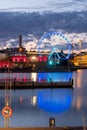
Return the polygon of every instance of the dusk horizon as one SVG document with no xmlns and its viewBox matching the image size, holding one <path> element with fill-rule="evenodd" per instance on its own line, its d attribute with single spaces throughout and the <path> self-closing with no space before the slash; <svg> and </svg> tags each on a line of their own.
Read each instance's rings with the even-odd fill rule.
<svg viewBox="0 0 87 130">
<path fill-rule="evenodd" d="M 33 49 L 36 47 L 37 47 L 38 41 L 44 34 L 44 33 L 48 33 L 50 31 L 54 31 L 63 33 L 69 40 L 71 44 L 78 44 L 80 39 L 81 41 L 82 39 L 82 49 L 86 49 L 87 47 L 87 25 L 86 27 L 87 20 L 87 16 L 86 18 L 87 11 L 86 7 L 87 3 L 86 0 L 82 1 L 81 0 L 77 1 L 73 0 L 62 0 L 61 2 L 56 0 L 57 1 L 49 0 L 44 1 L 42 0 L 41 2 L 36 0 L 31 2 L 26 0 L 26 2 L 23 1 L 23 0 L 11 2 L 11 0 L 7 0 L 7 4 L 1 0 L 0 11 L 0 45 L 1 45 L 0 49 L 5 48 L 17 47 L 18 45 L 18 36 L 21 35 L 23 36 L 23 46 L 29 50 L 30 50 L 30 46 L 29 48 L 30 45 L 32 50 Z M 31 47 L 34 46 L 33 48 Z"/>
</svg>

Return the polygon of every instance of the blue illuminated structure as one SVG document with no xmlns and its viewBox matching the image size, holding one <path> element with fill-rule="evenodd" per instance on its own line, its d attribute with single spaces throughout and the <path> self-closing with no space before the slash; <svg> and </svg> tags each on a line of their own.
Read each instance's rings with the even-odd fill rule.
<svg viewBox="0 0 87 130">
<path fill-rule="evenodd" d="M 70 55 L 70 53 L 72 46 L 68 39 L 62 34 L 63 33 L 52 31 L 54 32 L 49 32 L 43 35 L 39 41 L 38 44 L 39 45 L 38 50 L 40 55 L 40 47 L 44 40 L 45 39 L 49 39 L 50 41 L 51 37 L 51 36 L 55 36 L 55 35 L 59 37 L 63 40 L 65 40 L 63 41 L 67 43 L 65 44 L 67 47 L 64 48 L 62 44 L 62 47 L 60 52 L 56 52 L 56 48 L 55 47 L 53 48 L 52 49 L 51 55 L 50 53 L 48 60 L 49 61 L 49 65 L 54 65 L 52 64 L 56 63 L 60 64 L 59 60 L 68 60 Z M 63 49 L 63 47 L 66 51 L 66 48 L 68 49 L 68 53 L 66 54 L 64 54 Z M 60 49 L 61 44 L 58 46 Z M 53 55 L 55 55 L 54 57 L 53 59 Z"/>
<path fill-rule="evenodd" d="M 66 82 L 73 78 L 72 72 L 52 72 L 48 73 L 38 73 L 37 75 L 38 81 L 42 81 L 45 80 L 47 82 L 53 82 L 51 81 L 55 82 L 62 81 L 60 82 L 66 81 Z"/>
<path fill-rule="evenodd" d="M 48 112 L 55 113 L 61 113 L 66 111 L 71 107 L 73 95 L 72 96 L 72 91 L 74 90 L 70 89 L 56 89 L 58 90 L 52 89 L 53 90 L 49 89 L 51 90 L 45 90 L 39 91 L 37 99 L 37 103 L 40 109 L 41 109 Z"/>
</svg>

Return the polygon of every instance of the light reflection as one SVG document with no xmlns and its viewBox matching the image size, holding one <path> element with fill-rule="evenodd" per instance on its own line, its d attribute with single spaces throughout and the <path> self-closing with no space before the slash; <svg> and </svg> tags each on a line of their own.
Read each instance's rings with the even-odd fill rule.
<svg viewBox="0 0 87 130">
<path fill-rule="evenodd" d="M 73 107 L 77 107 L 75 108 L 79 111 L 81 109 L 82 105 L 82 99 L 81 95 L 78 94 L 80 93 L 76 93 L 75 97 L 74 95 L 73 103 Z"/>
<path fill-rule="evenodd" d="M 73 99 L 72 92 L 74 90 L 70 89 L 56 89 L 58 90 L 54 89 L 53 90 L 49 89 L 51 90 L 45 90 L 39 91 L 37 99 L 37 103 L 40 109 L 42 109 L 48 112 L 59 113 L 61 113 L 69 109 L 72 103 L 72 97 Z"/>
<path fill-rule="evenodd" d="M 34 107 L 36 105 L 37 101 L 37 97 L 35 96 L 34 95 L 31 99 L 31 103 Z"/>
<path fill-rule="evenodd" d="M 76 87 L 81 88 L 82 82 L 81 78 L 82 80 L 82 71 L 81 70 L 77 70 L 77 72 L 75 76 L 76 82 Z"/>
<path fill-rule="evenodd" d="M 62 72 L 58 73 L 60 72 L 55 73 L 57 72 L 49 73 L 43 73 L 39 72 L 41 73 L 11 73 L 11 79 L 13 79 L 14 81 L 15 77 L 17 81 L 24 81 L 25 82 L 29 81 L 33 81 L 37 82 L 35 81 L 44 82 L 49 82 L 54 81 L 52 82 L 65 81 L 69 81 L 69 79 L 72 79 L 72 72 Z M 1 81 L 4 80 L 5 76 L 4 78 L 3 74 L 0 74 L 0 79 Z M 9 77 L 9 74 L 6 75 Z"/>
<path fill-rule="evenodd" d="M 33 81 L 37 81 L 37 73 L 31 73 L 31 80 Z"/>
<path fill-rule="evenodd" d="M 51 78 L 54 82 L 63 81 L 69 81 L 69 79 L 72 79 L 72 73 L 70 72 L 59 72 L 57 73 L 48 73 L 48 80 L 49 82 Z"/>
<path fill-rule="evenodd" d="M 38 73 L 38 80 L 40 81 L 44 81 L 42 80 L 49 82 L 54 81 L 52 82 L 65 81 L 69 81 L 69 79 L 72 79 L 72 72 L 59 72 L 55 73 Z"/>
<path fill-rule="evenodd" d="M 20 103 L 21 105 L 23 102 L 23 97 L 21 95 L 19 99 Z"/>
<path fill-rule="evenodd" d="M 82 104 L 82 100 L 81 97 L 76 98 L 78 99 L 76 102 L 77 111 L 78 110 L 80 110 Z"/>
</svg>

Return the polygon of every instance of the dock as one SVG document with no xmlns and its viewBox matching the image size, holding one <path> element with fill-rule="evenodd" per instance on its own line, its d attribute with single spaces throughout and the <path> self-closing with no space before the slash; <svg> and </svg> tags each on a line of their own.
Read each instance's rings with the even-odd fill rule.
<svg viewBox="0 0 87 130">
<path fill-rule="evenodd" d="M 27 127 L 22 128 L 24 127 L 20 128 L 22 127 L 18 128 L 14 128 L 12 127 L 6 128 L 0 128 L 0 130 L 83 130 L 83 127 L 80 127 L 76 126 L 78 127 L 31 127 L 27 128 Z M 87 127 L 84 129 L 87 130 Z"/>
<path fill-rule="evenodd" d="M 21 81 L 12 81 L 4 82 L 6 81 L 0 82 L 0 89 L 5 89 L 6 88 L 10 89 L 10 88 L 15 90 L 16 89 L 42 89 L 46 88 L 44 89 L 49 88 L 73 88 L 73 80 L 69 80 L 71 81 L 66 81 L 52 82 L 42 82 L 32 81 L 28 82 L 30 81 L 25 82 Z"/>
</svg>

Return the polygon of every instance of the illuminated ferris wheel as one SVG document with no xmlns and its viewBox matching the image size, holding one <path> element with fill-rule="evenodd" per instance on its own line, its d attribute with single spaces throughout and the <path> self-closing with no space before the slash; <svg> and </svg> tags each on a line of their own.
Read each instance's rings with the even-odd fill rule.
<svg viewBox="0 0 87 130">
<path fill-rule="evenodd" d="M 40 39 L 38 43 L 38 50 L 40 54 L 42 50 L 46 51 L 50 51 L 49 60 L 56 60 L 54 61 L 59 60 L 65 60 L 69 58 L 72 47 L 71 43 L 69 41 L 62 33 L 53 31 L 54 32 L 49 32 L 43 35 Z"/>
</svg>

